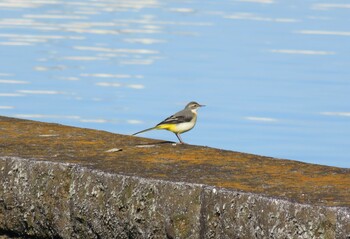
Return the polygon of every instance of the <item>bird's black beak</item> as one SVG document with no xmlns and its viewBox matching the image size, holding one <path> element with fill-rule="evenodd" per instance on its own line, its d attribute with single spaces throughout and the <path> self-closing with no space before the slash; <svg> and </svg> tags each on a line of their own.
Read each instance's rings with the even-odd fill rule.
<svg viewBox="0 0 350 239">
<path fill-rule="evenodd" d="M 203 107 L 207 105 L 203 105 L 199 104 L 200 107 Z"/>
</svg>

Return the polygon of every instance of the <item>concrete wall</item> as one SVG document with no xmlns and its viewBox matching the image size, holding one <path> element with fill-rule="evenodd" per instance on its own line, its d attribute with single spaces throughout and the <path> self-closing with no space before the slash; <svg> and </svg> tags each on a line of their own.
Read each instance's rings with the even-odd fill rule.
<svg viewBox="0 0 350 239">
<path fill-rule="evenodd" d="M 227 175 L 234 174 L 233 164 L 226 162 L 224 166 L 220 166 L 207 160 L 199 161 L 187 161 L 187 165 L 181 165 L 169 155 L 168 159 L 159 156 L 164 148 L 152 147 L 144 159 L 151 157 L 157 159 L 154 166 L 136 164 L 142 169 L 137 170 L 117 159 L 121 156 L 116 152 L 100 165 L 101 155 L 89 156 L 67 141 L 61 142 L 47 140 L 48 134 L 40 130 L 52 130 L 51 135 L 62 135 L 68 131 L 70 142 L 89 138 L 89 134 L 94 134 L 91 139 L 97 140 L 102 144 L 110 139 L 109 133 L 42 123 L 2 118 L 0 127 L 3 131 L 0 140 L 0 232 L 4 237 L 61 238 L 220 238 L 316 238 L 329 238 L 350 239 L 350 196 L 350 185 L 346 185 L 350 175 L 349 170 L 303 164 L 304 167 L 309 166 L 315 171 L 313 177 L 320 178 L 321 169 L 330 172 L 323 186 L 324 191 L 330 190 L 339 200 L 335 200 L 325 193 L 321 194 L 317 184 L 303 187 L 303 197 L 293 197 L 301 187 L 289 187 L 295 191 L 277 194 L 259 193 L 263 189 L 249 190 L 241 190 L 248 187 L 246 176 L 230 184 L 221 179 L 215 183 L 203 183 L 210 177 L 213 169 Z M 175 149 L 191 157 L 193 151 L 207 149 L 187 147 Z M 176 174 L 184 173 L 178 177 L 160 174 L 168 171 L 166 166 L 170 161 Z M 70 158 L 61 151 L 66 152 L 65 143 L 79 151 L 70 151 Z M 270 184 L 266 181 L 251 182 L 262 187 Z M 334 176 L 336 181 L 341 175 L 343 179 L 338 185 L 332 184 Z M 227 152 L 222 152 L 221 159 L 234 156 Z M 120 142 L 119 148 L 128 153 L 128 147 Z M 32 128 L 32 132 L 23 133 L 24 126 Z M 253 176 L 262 179 L 265 173 L 260 172 Z M 117 145 L 107 145 L 101 152 L 113 147 Z M 264 159 L 278 165 L 276 159 Z M 183 167 L 191 168 L 191 176 Z M 131 151 L 131 161 L 137 161 Z M 89 150 L 97 151 L 90 144 Z M 175 146 L 161 144 L 166 148 Z M 289 176 L 293 177 L 295 172 L 291 171 Z M 281 180 L 281 188 L 286 187 Z M 127 142 L 133 145 L 146 145 Z M 283 165 L 289 162 L 281 160 Z M 238 185 L 236 190 L 231 185 Z M 253 155 L 245 155 L 249 159 Z M 252 162 L 251 167 L 257 167 Z M 339 186 L 338 198 L 336 193 Z M 79 158 L 80 153 L 85 156 Z M 195 168 L 190 162 L 195 163 Z"/>
<path fill-rule="evenodd" d="M 348 208 L 305 205 L 278 199 L 263 197 L 255 194 L 245 193 L 197 184 L 170 182 L 108 173 L 65 163 L 44 162 L 12 157 L 0 157 L 1 172 L 0 211 L 0 228 L 4 231 L 24 235 L 46 238 L 60 237 L 65 238 L 345 238 L 350 235 L 350 212 Z"/>
</svg>

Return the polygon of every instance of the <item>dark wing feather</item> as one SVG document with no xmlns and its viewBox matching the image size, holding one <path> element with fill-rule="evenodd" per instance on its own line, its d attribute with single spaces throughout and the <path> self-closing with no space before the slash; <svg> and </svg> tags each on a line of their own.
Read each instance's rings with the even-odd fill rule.
<svg viewBox="0 0 350 239">
<path fill-rule="evenodd" d="M 181 123 L 190 122 L 192 118 L 192 116 L 191 112 L 185 111 L 183 110 L 167 118 L 158 124 L 156 125 L 158 126 L 164 124 L 176 124 Z"/>
</svg>

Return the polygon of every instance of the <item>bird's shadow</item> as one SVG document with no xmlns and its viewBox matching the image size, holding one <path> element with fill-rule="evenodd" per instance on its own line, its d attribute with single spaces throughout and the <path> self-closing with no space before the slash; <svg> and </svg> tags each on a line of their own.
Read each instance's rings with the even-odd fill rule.
<svg viewBox="0 0 350 239">
<path fill-rule="evenodd" d="M 166 145 L 167 144 L 175 146 L 178 145 L 189 145 L 186 143 L 179 143 L 172 141 L 157 141 L 159 142 L 141 143 L 134 146 L 139 147 L 150 147 L 160 145 L 158 146 L 162 145 Z"/>
<path fill-rule="evenodd" d="M 171 141 L 158 141 L 160 142 L 145 143 L 139 144 L 142 145 L 156 145 L 171 144 L 178 144 L 178 143 Z"/>
</svg>

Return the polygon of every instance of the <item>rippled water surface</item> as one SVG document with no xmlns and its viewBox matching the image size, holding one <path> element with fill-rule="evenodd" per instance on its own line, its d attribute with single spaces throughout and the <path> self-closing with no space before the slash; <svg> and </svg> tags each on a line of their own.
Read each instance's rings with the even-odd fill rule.
<svg viewBox="0 0 350 239">
<path fill-rule="evenodd" d="M 112 0 L 69 1 L 63 0 L 1 0 L 0 8 L 0 115 L 106 130 L 118 133 L 129 134 L 152 126 L 184 107 L 187 102 L 195 100 L 208 106 L 199 110 L 198 126 L 181 137 L 188 143 L 321 164 L 350 168 L 350 5 L 348 1 L 313 1 L 241 0 L 200 1 Z M 166 131 L 152 131 L 141 136 L 176 141 L 175 135 Z"/>
</svg>

